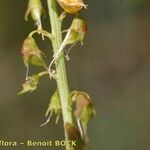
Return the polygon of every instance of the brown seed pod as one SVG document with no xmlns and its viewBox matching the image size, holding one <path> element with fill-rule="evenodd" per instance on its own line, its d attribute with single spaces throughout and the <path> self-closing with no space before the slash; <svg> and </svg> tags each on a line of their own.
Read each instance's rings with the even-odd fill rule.
<svg viewBox="0 0 150 150">
<path fill-rule="evenodd" d="M 46 67 L 46 65 L 43 59 L 43 55 L 42 57 L 43 52 L 39 49 L 34 38 L 32 37 L 28 37 L 24 40 L 21 52 L 23 54 L 23 58 L 25 66 L 28 67 L 29 65 L 30 64 L 36 66 L 41 66 Z"/>
<path fill-rule="evenodd" d="M 84 7 L 86 10 L 87 6 L 87 4 L 86 6 L 82 0 L 57 0 L 57 1 L 59 4 L 66 12 L 71 13 L 76 13 L 82 9 Z"/>
</svg>

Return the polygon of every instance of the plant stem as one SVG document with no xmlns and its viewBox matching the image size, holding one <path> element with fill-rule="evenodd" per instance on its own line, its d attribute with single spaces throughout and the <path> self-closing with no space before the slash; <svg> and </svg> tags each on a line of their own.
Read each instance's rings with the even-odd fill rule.
<svg viewBox="0 0 150 150">
<path fill-rule="evenodd" d="M 63 52 L 62 52 L 60 57 L 55 66 L 56 68 L 56 77 L 57 87 L 59 92 L 61 103 L 62 112 L 63 118 L 64 128 L 65 136 L 65 140 L 69 140 L 68 138 L 67 131 L 65 127 L 65 124 L 68 123 L 72 123 L 72 113 L 71 109 L 68 104 L 69 104 L 68 100 L 69 96 L 69 91 L 67 79 L 65 63 L 64 56 Z M 61 24 L 60 18 L 59 18 L 57 10 L 56 1 L 57 0 L 47 0 L 49 13 L 51 29 L 52 36 L 54 37 L 52 41 L 53 48 L 54 52 L 54 54 L 56 54 L 61 45 L 62 41 Z M 69 144 L 67 145 L 66 146 L 66 150 L 71 150 L 71 148 Z"/>
</svg>

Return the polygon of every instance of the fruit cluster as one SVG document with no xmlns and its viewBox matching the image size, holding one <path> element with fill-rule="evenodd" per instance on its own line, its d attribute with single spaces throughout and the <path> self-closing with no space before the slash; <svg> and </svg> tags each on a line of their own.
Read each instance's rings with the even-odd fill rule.
<svg viewBox="0 0 150 150">
<path fill-rule="evenodd" d="M 83 42 L 87 28 L 85 21 L 79 17 L 79 12 L 84 8 L 86 9 L 87 7 L 82 0 L 57 0 L 57 3 L 62 7 L 63 11 L 60 15 L 60 20 L 61 24 L 66 16 L 69 14 L 73 14 L 74 17 L 70 26 L 67 30 L 63 30 L 61 34 L 66 33 L 60 47 L 51 59 L 49 66 L 45 62 L 45 56 L 44 51 L 40 50 L 34 38 L 34 34 L 38 34 L 42 35 L 42 40 L 46 37 L 51 41 L 55 38 L 52 34 L 42 28 L 42 23 L 41 19 L 42 15 L 46 13 L 44 10 L 41 0 L 29 0 L 27 10 L 25 15 L 25 19 L 27 22 L 29 14 L 35 22 L 37 29 L 31 32 L 26 38 L 23 43 L 21 52 L 23 56 L 23 60 L 26 68 L 26 76 L 25 81 L 22 85 L 23 87 L 22 91 L 18 93 L 19 95 L 28 92 L 32 92 L 36 90 L 39 83 L 41 77 L 48 74 L 50 78 L 57 78 L 57 73 L 54 68 L 52 70 L 52 65 L 58 61 L 61 56 L 62 52 L 66 47 L 66 46 L 71 45 L 67 53 L 67 58 L 69 57 L 68 54 L 70 50 L 76 43 L 81 42 L 81 45 L 83 45 Z M 92 100 L 88 94 L 84 92 L 80 91 L 71 91 L 68 100 L 70 109 L 73 110 L 75 104 L 74 115 L 78 128 L 76 128 L 74 124 L 67 123 L 66 126 L 69 136 L 72 137 L 72 135 L 75 131 L 79 132 L 80 137 L 84 142 L 88 142 L 87 133 L 87 127 L 89 122 L 95 113 L 95 109 L 93 105 Z M 46 112 L 46 117 L 48 117 L 47 121 L 40 126 L 46 125 L 50 120 L 52 115 L 55 114 L 56 116 L 56 125 L 58 122 L 58 120 L 61 113 L 61 106 L 59 94 L 58 90 L 56 90 L 50 99 L 50 103 Z M 29 69 L 30 65 L 35 66 L 41 67 L 42 71 L 36 74 L 29 76 Z"/>
</svg>

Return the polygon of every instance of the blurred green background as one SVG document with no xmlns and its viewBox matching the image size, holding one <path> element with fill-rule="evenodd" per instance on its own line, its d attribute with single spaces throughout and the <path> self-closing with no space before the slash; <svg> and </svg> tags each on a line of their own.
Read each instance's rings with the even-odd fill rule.
<svg viewBox="0 0 150 150">
<path fill-rule="evenodd" d="M 68 77 L 70 89 L 77 89 L 87 91 L 93 98 L 98 113 L 91 123 L 89 129 L 89 134 L 92 144 L 93 150 L 150 150 L 150 144 L 149 138 L 150 132 L 150 0 L 89 0 L 89 6 L 87 11 L 84 11 L 82 15 L 85 19 L 88 25 L 88 31 L 84 46 L 81 48 L 78 44 L 72 51 L 70 55 L 71 59 L 67 64 Z M 54 127 L 54 121 L 42 128 L 40 125 L 45 119 L 44 114 L 48 104 L 51 95 L 56 87 L 55 82 L 43 77 L 41 81 L 38 90 L 31 94 L 27 94 L 22 96 L 17 96 L 17 92 L 21 90 L 21 84 L 24 80 L 25 74 L 25 69 L 20 52 L 23 41 L 27 34 L 35 28 L 32 21 L 28 22 L 24 22 L 24 15 L 27 4 L 27 0 L 0 0 L 0 88 L 0 139 L 23 141 L 27 139 L 41 140 L 50 139 L 63 139 L 63 129 L 61 123 Z M 47 40 L 40 45 L 50 57 L 49 49 L 51 49 Z M 48 19 L 46 17 L 43 21 L 45 29 L 49 29 Z M 26 150 L 26 147 L 20 146 L 16 150 Z M 39 150 L 50 149 L 54 150 L 56 148 L 36 148 Z"/>
</svg>

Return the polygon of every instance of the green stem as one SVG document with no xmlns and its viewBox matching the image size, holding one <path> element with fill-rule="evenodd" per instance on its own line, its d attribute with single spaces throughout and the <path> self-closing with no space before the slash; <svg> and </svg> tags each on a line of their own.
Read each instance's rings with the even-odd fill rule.
<svg viewBox="0 0 150 150">
<path fill-rule="evenodd" d="M 41 77 L 45 75 L 48 75 L 49 74 L 48 71 L 43 71 L 37 74 L 39 75 L 37 76 Z"/>
<path fill-rule="evenodd" d="M 56 66 L 55 64 L 56 70 L 56 80 L 59 93 L 61 102 L 62 113 L 63 117 L 64 126 L 65 136 L 65 140 L 69 140 L 68 138 L 67 131 L 65 127 L 66 122 L 67 123 L 71 123 L 73 122 L 71 109 L 68 104 L 69 104 L 68 100 L 69 96 L 69 91 L 67 79 L 65 63 L 63 52 L 62 51 L 61 56 L 57 62 Z M 56 1 L 57 0 L 47 0 L 49 13 L 51 28 L 51 32 L 53 37 L 54 37 L 52 41 L 53 48 L 54 52 L 54 54 L 56 54 L 61 45 L 62 41 L 61 24 L 60 18 L 59 18 L 57 10 Z M 71 150 L 71 148 L 69 144 L 67 145 L 66 146 L 66 150 Z"/>
<path fill-rule="evenodd" d="M 34 34 L 39 33 L 37 34 L 42 34 L 42 35 L 47 37 L 51 40 L 52 40 L 52 36 L 51 33 L 50 33 L 45 30 L 35 30 L 33 31 L 27 36 L 32 37 Z"/>
</svg>

